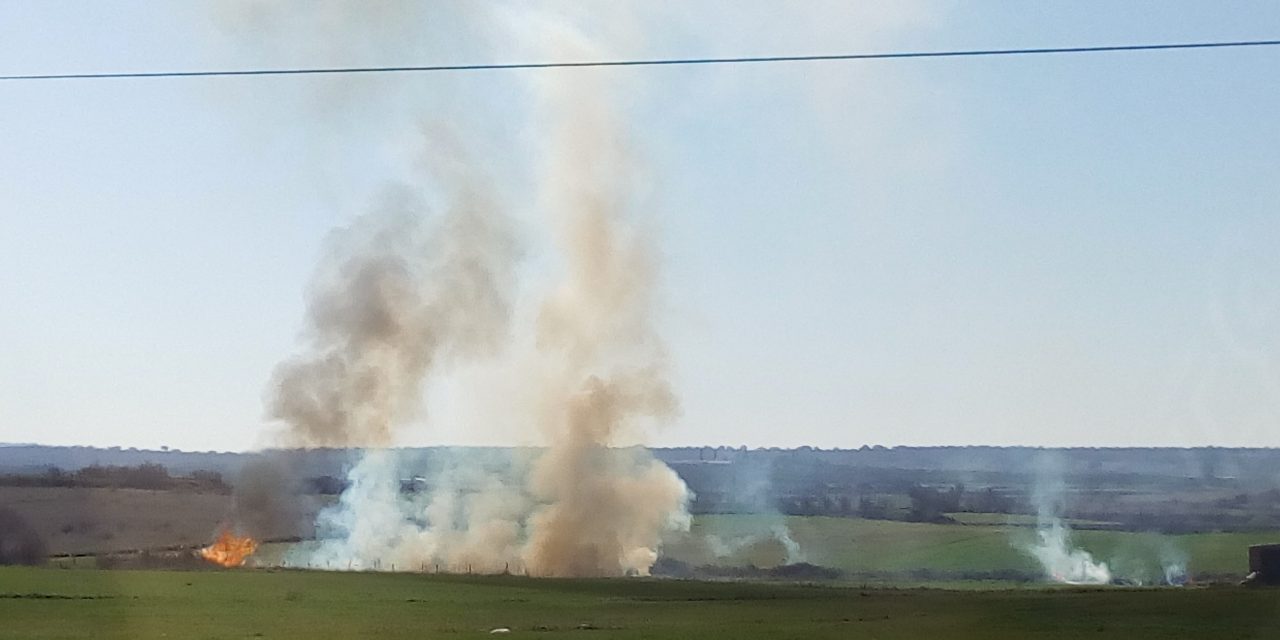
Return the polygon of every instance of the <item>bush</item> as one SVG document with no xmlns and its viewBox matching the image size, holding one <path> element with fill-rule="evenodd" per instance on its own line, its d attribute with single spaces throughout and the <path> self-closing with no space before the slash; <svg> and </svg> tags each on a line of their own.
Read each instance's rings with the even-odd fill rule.
<svg viewBox="0 0 1280 640">
<path fill-rule="evenodd" d="M 0 565 L 41 565 L 47 560 L 48 551 L 45 542 L 35 530 L 16 512 L 8 508 L 0 507 Z"/>
</svg>

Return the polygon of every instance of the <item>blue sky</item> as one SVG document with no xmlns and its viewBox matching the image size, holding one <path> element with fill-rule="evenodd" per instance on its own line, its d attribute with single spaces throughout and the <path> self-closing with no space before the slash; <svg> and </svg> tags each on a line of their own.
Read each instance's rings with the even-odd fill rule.
<svg viewBox="0 0 1280 640">
<path fill-rule="evenodd" d="M 854 447 L 863 444 L 1280 445 L 1280 99 L 1280 48 L 1193 52 L 616 70 L 613 85 L 645 160 L 646 208 L 664 260 L 662 326 L 675 366 L 684 413 L 652 442 Z M 0 441 L 242 450 L 262 444 L 263 397 L 273 366 L 297 349 L 306 284 L 328 231 L 367 209 L 387 183 L 412 179 L 422 149 L 409 142 L 425 121 L 459 127 L 520 217 L 532 251 L 525 271 L 532 282 L 546 265 L 524 158 L 538 155 L 526 76 L 497 73 L 463 75 L 2 83 L 0 99 Z M 540 21 L 500 20 L 454 3 L 270 4 L 266 3 L 0 2 L 0 73 L 22 73 L 435 63 L 528 60 L 546 34 Z M 503 15 L 542 14 L 572 25 L 620 57 L 783 54 L 1280 38 L 1280 6 L 1270 2 L 913 2 L 619 3 L 606 12 L 552 1 Z M 430 419 L 408 431 L 405 442 L 508 443 L 512 431 L 475 426 L 475 407 L 493 399 L 465 380 L 432 382 Z"/>
</svg>

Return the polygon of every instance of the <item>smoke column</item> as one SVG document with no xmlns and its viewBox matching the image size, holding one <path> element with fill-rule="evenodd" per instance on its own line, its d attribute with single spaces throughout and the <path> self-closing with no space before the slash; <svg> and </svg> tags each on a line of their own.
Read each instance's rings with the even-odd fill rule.
<svg viewBox="0 0 1280 640">
<path fill-rule="evenodd" d="M 1189 581 L 1188 568 L 1188 558 L 1186 553 L 1171 542 L 1166 540 L 1159 550 L 1159 560 L 1161 567 L 1161 573 L 1164 585 L 1177 586 L 1183 586 Z"/>
<path fill-rule="evenodd" d="M 607 99 L 612 94 L 602 73 L 562 75 L 544 87 L 552 134 L 543 201 L 558 228 L 558 243 L 564 258 L 564 278 L 545 303 L 538 318 L 538 349 L 545 364 L 540 419 L 551 447 L 534 467 L 530 489 L 543 505 L 533 515 L 525 559 L 531 573 L 550 575 L 612 575 L 630 572 L 647 573 L 656 558 L 662 531 L 683 525 L 686 488 L 673 471 L 641 449 L 618 450 L 611 447 L 632 434 L 640 421 L 667 421 L 676 415 L 679 405 L 667 379 L 665 351 L 653 324 L 656 267 L 646 236 L 627 221 L 634 198 L 632 181 L 639 172 L 627 145 L 628 139 Z M 574 57 L 598 54 L 582 41 L 569 43 Z"/>
<path fill-rule="evenodd" d="M 1041 564 L 1047 576 L 1053 581 L 1068 584 L 1105 584 L 1111 581 L 1112 575 L 1107 563 L 1095 561 L 1089 552 L 1072 546 L 1070 535 L 1070 531 L 1060 518 L 1041 516 L 1038 523 L 1036 543 L 1026 549 Z"/>
<path fill-rule="evenodd" d="M 268 416 L 284 427 L 271 438 L 287 447 L 386 447 L 393 444 L 395 428 L 420 415 L 423 386 L 436 368 L 497 353 L 508 337 L 518 251 L 509 218 L 488 194 L 492 187 L 465 162 L 465 153 L 453 137 L 434 130 L 426 132 L 425 144 L 442 158 L 431 162 L 421 185 L 388 187 L 376 206 L 344 227 L 330 233 L 307 293 L 307 312 L 302 351 L 277 366 L 266 399 Z M 299 521 L 307 496 L 298 489 L 299 476 L 280 456 L 267 455 L 245 468 L 236 484 L 235 506 L 231 515 L 236 528 L 259 537 L 286 535 Z M 357 477 L 368 483 L 372 467 L 385 457 L 359 461 Z M 443 211 L 433 211 L 426 196 L 433 193 Z M 352 520 L 367 521 L 366 514 L 352 514 Z"/>
<path fill-rule="evenodd" d="M 452 187 L 450 209 L 432 225 L 422 200 L 405 189 L 390 193 L 380 207 L 333 233 L 310 292 L 307 319 L 308 350 L 278 366 L 269 403 L 270 416 L 286 423 L 285 443 L 298 446 L 385 447 L 393 443 L 392 430 L 417 414 L 424 381 L 440 358 L 472 356 L 493 351 L 506 335 L 512 295 L 515 244 L 504 215 L 475 188 L 456 175 L 447 177 Z"/>
<path fill-rule="evenodd" d="M 1021 546 L 1023 550 L 1039 562 L 1048 578 L 1056 582 L 1068 584 L 1105 584 L 1112 581 L 1112 573 L 1107 563 L 1096 561 L 1088 551 L 1075 547 L 1072 543 L 1070 530 L 1061 517 L 1065 488 L 1060 469 L 1061 460 L 1040 460 L 1033 497 L 1037 510 L 1037 525 L 1035 542 Z"/>
<path fill-rule="evenodd" d="M 703 539 L 709 551 L 719 560 L 729 559 L 742 550 L 769 541 L 776 542 L 783 552 L 782 564 L 794 564 L 806 562 L 806 554 L 792 535 L 787 517 L 778 510 L 774 500 L 773 477 L 776 460 L 771 456 L 766 458 L 767 464 L 743 464 L 741 470 L 735 470 L 731 501 L 748 506 L 753 515 L 750 521 L 754 531 L 747 534 L 740 533 L 725 535 L 707 533 Z M 703 526 L 714 526 L 713 521 Z"/>
<path fill-rule="evenodd" d="M 636 178 L 641 172 L 602 71 L 533 75 L 532 93 L 538 100 L 536 176 L 539 208 L 555 240 L 559 271 L 532 314 L 536 327 L 513 327 L 517 252 L 506 214 L 490 198 L 458 136 L 429 144 L 437 168 L 429 193 L 442 193 L 443 211 L 434 215 L 424 197 L 408 189 L 395 190 L 378 208 L 333 234 L 308 294 L 306 350 L 277 367 L 268 401 L 268 415 L 282 424 L 281 441 L 292 446 L 358 447 L 367 449 L 348 474 L 349 486 L 336 505 L 320 514 L 317 547 L 298 550 L 291 560 L 329 568 L 417 570 L 429 566 L 456 571 L 520 571 L 543 576 L 599 576 L 647 574 L 657 558 L 665 531 L 688 527 L 687 488 L 672 470 L 636 444 L 647 430 L 678 415 L 678 401 L 668 381 L 667 355 L 654 323 L 658 269 L 648 235 L 633 220 L 639 214 Z M 393 450 L 399 427 L 422 416 L 423 387 L 453 364 L 504 357 L 497 362 L 522 376 L 524 395 L 500 401 L 521 404 L 527 429 L 546 444 L 531 460 L 454 460 L 432 470 L 429 492 L 403 492 L 402 480 L 422 469 Z M 599 55 L 585 37 L 552 19 L 528 16 L 553 45 L 578 58 Z M 528 362 L 512 358 L 511 340 L 529 339 Z"/>
</svg>

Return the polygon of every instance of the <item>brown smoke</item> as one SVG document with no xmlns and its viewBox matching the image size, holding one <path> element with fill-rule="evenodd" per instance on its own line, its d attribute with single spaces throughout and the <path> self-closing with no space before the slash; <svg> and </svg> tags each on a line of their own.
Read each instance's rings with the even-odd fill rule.
<svg viewBox="0 0 1280 640">
<path fill-rule="evenodd" d="M 492 352 L 507 335 L 517 250 L 505 216 L 456 165 L 444 178 L 451 200 L 443 216 L 433 220 L 421 200 L 405 189 L 391 194 L 382 206 L 332 234 L 320 268 L 312 283 L 308 308 L 308 350 L 277 367 L 269 403 L 270 417 L 286 422 L 286 445 L 387 447 L 393 443 L 392 431 L 419 413 L 423 381 L 440 358 Z"/>
<path fill-rule="evenodd" d="M 648 238 L 627 219 L 636 200 L 634 180 L 640 174 L 627 143 L 626 131 L 617 120 L 603 74 L 591 72 L 562 77 L 547 86 L 553 129 L 545 202 L 556 217 L 566 273 L 539 316 L 538 349 L 552 365 L 544 382 L 542 425 L 551 445 L 534 467 L 530 490 L 545 505 L 533 514 L 524 560 L 531 573 L 556 576 L 617 575 L 629 572 L 647 573 L 655 560 L 662 535 L 684 512 L 687 489 L 674 472 L 641 449 L 621 450 L 614 448 L 644 421 L 668 421 L 678 413 L 678 403 L 667 379 L 665 351 L 654 326 L 656 271 Z M 590 47 L 579 45 L 583 57 L 590 57 Z"/>
<path fill-rule="evenodd" d="M 309 510 L 307 502 L 312 498 L 303 492 L 299 484 L 297 474 L 291 473 L 287 461 L 269 452 L 260 457 L 251 460 L 241 469 L 235 482 L 234 499 L 231 517 L 237 531 L 259 539 L 266 539 L 293 536 L 301 529 L 305 530 L 303 520 Z"/>
<path fill-rule="evenodd" d="M 319 518 L 327 535 L 308 560 L 324 566 L 417 567 L 436 562 L 455 570 L 497 571 L 519 567 L 534 575 L 567 576 L 645 574 L 655 561 L 664 531 L 686 522 L 687 490 L 676 474 L 636 443 L 650 426 L 673 419 L 680 409 L 669 383 L 665 349 L 654 325 L 657 271 L 650 239 L 635 223 L 639 170 L 603 72 L 556 73 L 531 78 L 544 108 L 549 141 L 542 166 L 540 207 L 549 213 L 564 271 L 538 311 L 535 368 L 522 382 L 535 400 L 525 416 L 539 427 L 547 443 L 529 469 L 445 473 L 427 500 L 402 496 L 400 462 L 392 451 L 368 451 L 351 470 L 341 502 Z M 431 171 L 447 203 L 441 216 L 433 217 L 421 199 L 404 189 L 391 195 L 383 205 L 332 235 L 308 296 L 306 349 L 277 368 L 268 401 L 270 416 L 284 423 L 283 442 L 287 445 L 386 448 L 395 444 L 395 430 L 420 414 L 423 383 L 450 361 L 489 354 L 508 337 L 516 254 L 506 220 L 456 143 L 446 137 L 432 141 Z M 555 53 L 578 59 L 607 58 L 562 21 L 509 8 L 507 19 L 567 49 Z M 388 15 L 372 12 L 350 22 L 373 34 L 368 22 Z M 359 4 L 333 4 L 333 16 L 361 9 Z"/>
</svg>

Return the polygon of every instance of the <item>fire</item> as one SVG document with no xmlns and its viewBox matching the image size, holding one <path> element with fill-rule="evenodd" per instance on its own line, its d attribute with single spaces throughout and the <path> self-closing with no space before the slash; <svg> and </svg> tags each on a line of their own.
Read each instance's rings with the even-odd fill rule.
<svg viewBox="0 0 1280 640">
<path fill-rule="evenodd" d="M 249 556 L 257 550 L 258 542 L 250 537 L 238 537 L 229 530 L 223 530 L 216 541 L 212 545 L 200 549 L 200 554 L 204 559 L 224 567 L 238 567 L 243 565 Z"/>
</svg>

